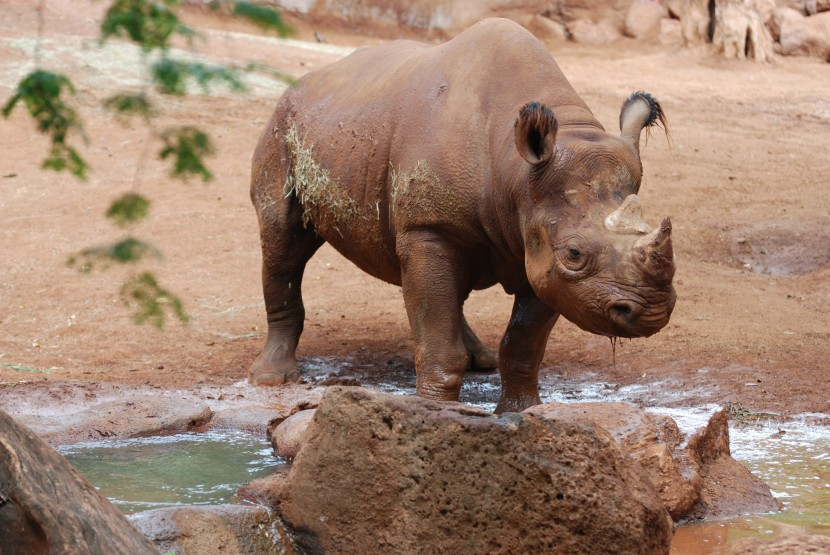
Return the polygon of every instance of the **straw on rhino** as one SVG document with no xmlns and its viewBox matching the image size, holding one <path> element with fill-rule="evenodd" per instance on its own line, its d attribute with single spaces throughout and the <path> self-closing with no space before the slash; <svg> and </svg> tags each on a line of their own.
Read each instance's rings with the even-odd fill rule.
<svg viewBox="0 0 830 555">
<path fill-rule="evenodd" d="M 248 372 L 250 381 L 260 386 L 298 380 L 295 352 L 305 321 L 301 287 L 305 264 L 325 241 L 364 271 L 382 280 L 401 286 L 414 339 L 417 394 L 430 399 L 457 400 L 465 370 L 498 366 L 503 384 L 496 412 L 517 411 L 539 402 L 538 371 L 549 335 L 560 314 L 586 331 L 611 337 L 645 337 L 666 326 L 676 300 L 672 282 L 675 270 L 669 218 L 653 230 L 643 221 L 638 194 L 642 173 L 638 144 L 643 128 L 666 122 L 660 105 L 648 93 L 634 93 L 624 102 L 620 115 L 621 135 L 607 133 L 578 96 L 542 44 L 520 26 L 502 18 L 480 22 L 447 43 L 434 46 L 403 40 L 360 50 L 330 66 L 305 76 L 284 93 L 255 150 L 250 193 L 258 214 L 263 256 L 263 285 L 268 324 L 267 344 Z M 464 319 L 462 307 L 470 292 L 497 284 L 514 297 L 513 311 L 495 361 Z"/>
</svg>

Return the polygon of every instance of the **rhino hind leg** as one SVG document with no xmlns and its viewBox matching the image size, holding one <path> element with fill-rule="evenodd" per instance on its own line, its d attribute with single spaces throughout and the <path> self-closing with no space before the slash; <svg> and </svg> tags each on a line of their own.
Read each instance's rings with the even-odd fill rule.
<svg viewBox="0 0 830 555">
<path fill-rule="evenodd" d="M 301 291 L 301 284 L 306 264 L 324 242 L 315 232 L 313 226 L 304 221 L 303 208 L 295 194 L 285 195 L 283 185 L 288 178 L 288 155 L 278 138 L 270 134 L 261 141 L 255 154 L 252 169 L 251 197 L 259 218 L 262 253 L 262 283 L 268 326 L 266 346 L 248 370 L 249 382 L 254 385 L 275 385 L 299 380 L 299 374 L 295 353 L 303 327 L 305 313 Z"/>
<path fill-rule="evenodd" d="M 468 371 L 475 372 L 489 372 L 498 369 L 498 359 L 483 343 L 477 336 L 474 331 L 470 326 L 465 317 L 462 316 L 462 341 L 470 357 L 470 361 Z"/>
<path fill-rule="evenodd" d="M 303 327 L 305 313 L 301 291 L 301 284 L 306 264 L 323 242 L 312 230 L 303 226 L 300 206 L 293 197 L 285 202 L 296 204 L 274 221 L 266 211 L 261 221 L 261 238 L 263 254 L 262 279 L 268 326 L 266 345 L 249 370 L 249 382 L 255 385 L 275 385 L 299 380 L 299 375 L 295 353 Z"/>
</svg>

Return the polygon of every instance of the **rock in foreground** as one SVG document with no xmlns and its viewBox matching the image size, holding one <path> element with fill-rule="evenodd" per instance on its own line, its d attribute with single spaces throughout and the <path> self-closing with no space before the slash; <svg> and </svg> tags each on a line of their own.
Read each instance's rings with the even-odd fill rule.
<svg viewBox="0 0 830 555">
<path fill-rule="evenodd" d="M 116 508 L 70 466 L 65 459 L 29 429 L 17 423 L 5 413 L 0 410 L 0 552 L 4 555 L 30 555 L 50 553 L 158 554 L 153 545 L 136 530 Z"/>
<path fill-rule="evenodd" d="M 309 428 L 304 444 L 280 494 L 279 510 L 284 521 L 295 531 L 302 548 L 312 552 L 536 553 L 556 551 L 574 553 L 668 553 L 674 525 L 650 483 L 639 474 L 608 433 L 598 427 L 545 419 L 531 414 L 494 415 L 456 403 L 439 403 L 418 398 L 387 395 L 358 388 L 332 387 L 325 394 Z"/>
</svg>

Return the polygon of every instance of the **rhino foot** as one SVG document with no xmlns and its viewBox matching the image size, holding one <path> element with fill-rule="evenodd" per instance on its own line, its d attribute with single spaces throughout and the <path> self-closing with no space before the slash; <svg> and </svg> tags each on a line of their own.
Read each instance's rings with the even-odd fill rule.
<svg viewBox="0 0 830 555">
<path fill-rule="evenodd" d="M 469 372 L 476 372 L 483 373 L 492 372 L 498 369 L 498 359 L 492 352 L 487 349 L 482 347 L 481 349 L 469 352 L 470 356 L 470 365 L 468 369 Z"/>
<path fill-rule="evenodd" d="M 299 373 L 297 364 L 295 360 L 277 362 L 264 360 L 262 354 L 253 364 L 249 370 L 248 375 L 248 380 L 250 384 L 257 386 L 272 386 L 299 381 Z"/>
</svg>

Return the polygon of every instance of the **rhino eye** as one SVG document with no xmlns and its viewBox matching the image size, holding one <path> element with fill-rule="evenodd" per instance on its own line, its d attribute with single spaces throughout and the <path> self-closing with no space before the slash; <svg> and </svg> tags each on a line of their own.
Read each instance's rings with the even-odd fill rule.
<svg viewBox="0 0 830 555">
<path fill-rule="evenodd" d="M 566 272 L 571 273 L 580 272 L 584 270 L 590 261 L 589 251 L 583 241 L 577 239 L 576 242 L 570 242 L 562 247 L 559 251 L 559 259 Z"/>
</svg>

